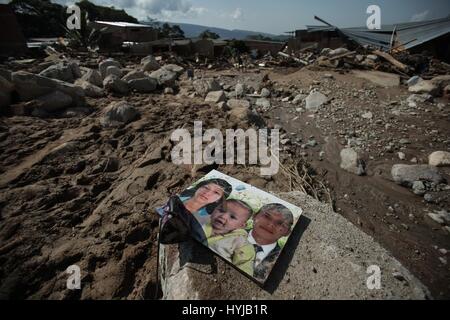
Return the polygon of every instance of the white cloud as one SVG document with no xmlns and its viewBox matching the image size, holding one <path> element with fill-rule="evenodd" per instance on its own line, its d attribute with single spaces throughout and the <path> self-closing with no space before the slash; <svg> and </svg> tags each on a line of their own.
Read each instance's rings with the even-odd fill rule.
<svg viewBox="0 0 450 320">
<path fill-rule="evenodd" d="M 239 20 L 242 16 L 242 12 L 241 8 L 236 8 L 236 10 L 232 13 L 231 14 L 231 18 L 234 20 Z"/>
<path fill-rule="evenodd" d="M 422 12 L 414 15 L 412 16 L 411 21 L 412 22 L 424 21 L 427 17 L 429 14 L 429 10 L 426 10 Z"/>
</svg>

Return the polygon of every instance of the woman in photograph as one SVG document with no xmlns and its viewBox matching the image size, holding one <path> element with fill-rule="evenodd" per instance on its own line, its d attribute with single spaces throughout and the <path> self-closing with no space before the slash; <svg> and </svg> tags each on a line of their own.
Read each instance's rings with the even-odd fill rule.
<svg viewBox="0 0 450 320">
<path fill-rule="evenodd" d="M 184 203 L 185 208 L 195 216 L 201 225 L 202 224 L 209 220 L 209 216 L 216 207 L 228 198 L 232 191 L 232 186 L 226 181 L 222 179 L 211 179 L 200 182 L 193 188 L 186 190 L 179 195 L 180 200 Z"/>
</svg>

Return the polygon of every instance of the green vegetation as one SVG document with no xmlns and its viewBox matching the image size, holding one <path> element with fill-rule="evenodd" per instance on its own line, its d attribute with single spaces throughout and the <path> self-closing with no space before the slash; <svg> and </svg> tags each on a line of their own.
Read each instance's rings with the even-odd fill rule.
<svg viewBox="0 0 450 320">
<path fill-rule="evenodd" d="M 218 39 L 221 37 L 218 34 L 213 32 L 208 29 L 204 31 L 198 36 L 198 37 L 202 39 Z"/>
</svg>

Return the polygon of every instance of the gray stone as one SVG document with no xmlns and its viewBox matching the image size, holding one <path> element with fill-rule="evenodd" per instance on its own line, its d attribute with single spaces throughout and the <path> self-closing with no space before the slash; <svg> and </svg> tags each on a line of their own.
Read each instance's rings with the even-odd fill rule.
<svg viewBox="0 0 450 320">
<path fill-rule="evenodd" d="M 271 93 L 267 88 L 263 88 L 261 91 L 261 97 L 266 98 L 270 97 Z"/>
<path fill-rule="evenodd" d="M 428 215 L 431 219 L 440 224 L 444 225 L 450 223 L 450 213 L 445 210 L 440 210 L 442 211 L 436 211 L 432 213 L 428 213 Z"/>
<path fill-rule="evenodd" d="M 113 75 L 111 75 L 106 77 L 103 81 L 103 85 L 104 89 L 108 90 L 108 91 L 124 95 L 128 93 L 129 92 L 129 88 L 128 83 Z"/>
<path fill-rule="evenodd" d="M 345 54 L 349 52 L 349 50 L 345 48 L 339 48 L 332 50 L 328 52 L 327 56 L 331 58 L 334 57 L 339 56 L 343 54 Z"/>
<path fill-rule="evenodd" d="M 246 94 L 247 90 L 245 84 L 239 83 L 237 83 L 235 89 L 235 95 L 238 97 L 242 97 Z"/>
<path fill-rule="evenodd" d="M 134 79 L 128 82 L 130 88 L 137 91 L 137 92 L 144 93 L 148 93 L 152 92 L 156 90 L 158 84 L 156 80 L 152 78 L 148 77 L 143 78 L 139 79 Z"/>
<path fill-rule="evenodd" d="M 206 97 L 209 92 L 219 91 L 222 90 L 222 89 L 219 83 L 214 79 L 198 79 L 193 82 L 194 89 L 197 94 L 202 97 Z"/>
<path fill-rule="evenodd" d="M 71 106 L 73 101 L 71 96 L 68 95 L 60 91 L 56 91 L 36 99 L 39 102 L 40 106 L 44 111 L 49 112 L 53 112 L 68 108 L 70 106 Z"/>
<path fill-rule="evenodd" d="M 226 95 L 225 97 L 224 91 L 220 90 L 222 91 L 212 91 L 208 93 L 205 99 L 205 102 L 208 103 L 218 103 L 226 100 Z"/>
<path fill-rule="evenodd" d="M 432 299 L 428 289 L 389 252 L 371 237 L 337 213 L 328 205 L 320 202 L 300 192 L 279 194 L 280 198 L 302 208 L 303 212 L 299 222 L 298 234 L 292 234 L 296 241 L 289 241 L 284 250 L 287 258 L 280 257 L 280 261 L 271 272 L 277 275 L 276 285 L 270 290 L 260 288 L 220 259 L 215 259 L 211 253 L 201 245 L 192 241 L 181 245 L 162 245 L 160 253 L 161 269 L 161 287 L 164 300 L 183 299 L 202 299 L 263 300 L 267 299 L 288 300 L 295 298 L 304 300 L 315 299 L 341 300 L 345 299 L 364 300 L 373 299 L 377 300 L 388 299 Z M 382 270 L 390 270 L 383 275 L 381 289 L 369 290 L 367 286 L 368 270 L 369 265 L 376 265 Z M 397 272 L 403 275 L 403 280 L 399 281 L 391 273 Z"/>
<path fill-rule="evenodd" d="M 424 195 L 426 192 L 426 188 L 423 182 L 421 181 L 415 181 L 412 186 L 413 193 L 417 195 Z"/>
<path fill-rule="evenodd" d="M 315 111 L 317 110 L 325 104 L 328 100 L 328 98 L 323 94 L 319 92 L 315 91 L 310 93 L 308 97 L 306 97 L 306 109 L 310 111 Z"/>
<path fill-rule="evenodd" d="M 418 94 L 423 93 L 429 94 L 433 96 L 437 96 L 439 93 L 439 86 L 428 80 L 423 80 L 418 82 L 414 85 L 410 86 L 408 89 L 409 92 Z"/>
<path fill-rule="evenodd" d="M 108 66 L 106 69 L 105 73 L 105 77 L 108 77 L 109 75 L 113 75 L 119 78 L 120 78 L 124 75 L 123 74 L 120 68 L 116 66 Z"/>
<path fill-rule="evenodd" d="M 220 110 L 225 111 L 229 111 L 230 109 L 226 101 L 221 101 L 223 102 L 219 102 L 217 105 Z"/>
<path fill-rule="evenodd" d="M 372 119 L 373 117 L 373 113 L 371 112 L 367 112 L 363 114 L 360 116 L 364 119 Z"/>
<path fill-rule="evenodd" d="M 227 103 L 228 105 L 231 109 L 243 107 L 249 109 L 250 107 L 250 102 L 246 100 L 240 99 L 229 99 Z"/>
<path fill-rule="evenodd" d="M 74 80 L 74 76 L 72 70 L 72 68 L 68 65 L 64 65 L 63 63 L 59 63 L 49 67 L 38 74 L 41 76 L 53 79 L 56 79 L 67 82 L 73 82 Z"/>
<path fill-rule="evenodd" d="M 139 112 L 131 105 L 124 101 L 115 102 L 110 104 L 104 111 L 104 115 L 101 121 L 102 125 L 106 127 L 117 126 L 129 123 L 135 120 L 139 117 Z"/>
<path fill-rule="evenodd" d="M 408 104 L 411 106 L 417 106 L 418 103 L 432 102 L 434 97 L 429 94 L 423 93 L 425 94 L 414 94 L 410 95 L 407 99 Z"/>
<path fill-rule="evenodd" d="M 76 85 L 80 87 L 84 90 L 85 96 L 95 98 L 105 97 L 105 93 L 103 89 L 91 83 L 81 79 L 80 79 L 75 82 Z"/>
<path fill-rule="evenodd" d="M 303 102 L 303 101 L 307 96 L 303 94 L 299 94 L 297 95 L 296 95 L 292 102 L 292 103 L 297 105 L 298 104 L 302 102 Z"/>
<path fill-rule="evenodd" d="M 184 68 L 180 66 L 173 64 L 167 64 L 169 65 L 164 65 L 163 68 L 164 69 L 168 71 L 170 71 L 176 73 L 178 77 L 179 76 L 184 73 Z"/>
<path fill-rule="evenodd" d="M 158 70 L 161 67 L 159 63 L 155 59 L 153 56 L 148 56 L 144 58 L 141 61 L 143 71 L 147 71 L 150 72 Z"/>
<path fill-rule="evenodd" d="M 106 77 L 106 71 L 109 66 L 115 66 L 120 69 L 121 67 L 120 63 L 116 61 L 113 59 L 109 59 L 102 61 L 99 65 L 99 71 L 103 79 Z"/>
<path fill-rule="evenodd" d="M 439 167 L 444 167 L 450 166 L 450 152 L 440 151 L 436 151 L 429 155 L 429 165 Z"/>
<path fill-rule="evenodd" d="M 102 87 L 103 86 L 103 82 L 101 74 L 97 71 L 92 69 L 89 69 L 81 78 L 81 79 L 90 83 L 98 87 Z"/>
<path fill-rule="evenodd" d="M 265 98 L 260 98 L 256 100 L 256 106 L 261 107 L 264 109 L 269 109 L 271 106 L 271 104 L 269 100 Z"/>
<path fill-rule="evenodd" d="M 149 77 L 156 79 L 159 85 L 164 86 L 171 87 L 175 85 L 175 81 L 177 80 L 178 76 L 175 72 L 168 70 L 164 68 L 161 68 L 156 71 L 152 72 Z"/>
<path fill-rule="evenodd" d="M 146 73 L 142 71 L 134 70 L 129 72 L 124 76 L 122 77 L 122 81 L 123 80 L 128 82 L 132 80 L 145 78 L 148 77 Z"/>
<path fill-rule="evenodd" d="M 164 94 L 169 95 L 173 95 L 174 93 L 174 89 L 169 87 L 166 87 L 164 90 Z"/>
<path fill-rule="evenodd" d="M 354 149 L 350 148 L 346 148 L 341 151 L 340 155 L 341 159 L 340 167 L 346 171 L 360 176 L 365 174 L 365 169 L 364 162 L 359 158 L 358 154 Z"/>
<path fill-rule="evenodd" d="M 392 167 L 391 174 L 394 181 L 399 184 L 409 187 L 416 181 L 427 181 L 432 182 L 437 184 L 443 181 L 443 178 L 436 167 L 428 165 L 413 165 L 397 164 Z"/>
</svg>

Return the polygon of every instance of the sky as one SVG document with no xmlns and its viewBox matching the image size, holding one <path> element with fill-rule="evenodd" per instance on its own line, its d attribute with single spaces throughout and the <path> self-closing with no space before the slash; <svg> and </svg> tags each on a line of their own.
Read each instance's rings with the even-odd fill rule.
<svg viewBox="0 0 450 320">
<path fill-rule="evenodd" d="M 365 26 L 370 14 L 366 13 L 368 6 L 377 4 L 381 10 L 381 24 L 392 24 L 398 22 L 418 21 L 445 17 L 450 15 L 450 0 L 383 0 L 379 1 L 371 0 L 271 0 L 89 0 L 97 4 L 123 9 L 129 14 L 144 22 L 147 17 L 163 21 L 198 24 L 207 26 L 256 31 L 274 34 L 281 34 L 285 32 L 303 28 L 307 25 L 323 25 L 314 19 L 314 15 L 318 16 L 332 24 L 341 27 Z M 73 0 L 51 0 L 55 2 L 63 4 L 73 3 Z M 0 3 L 7 3 L 9 0 L 0 0 Z"/>
</svg>

